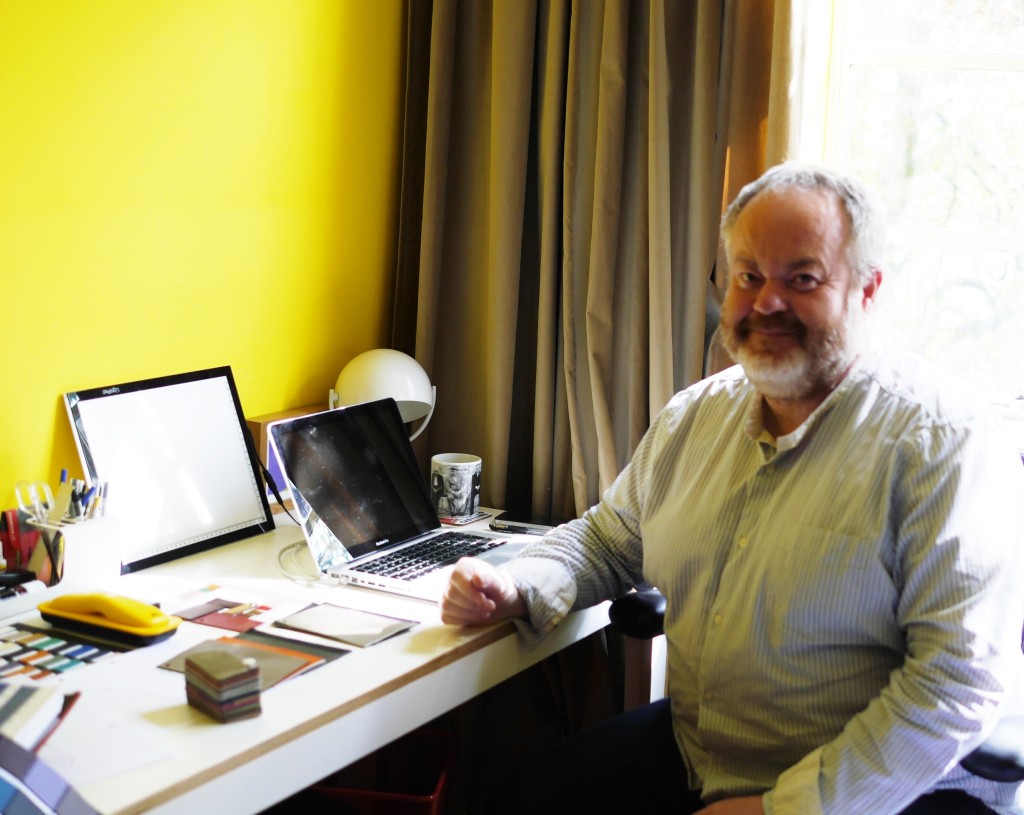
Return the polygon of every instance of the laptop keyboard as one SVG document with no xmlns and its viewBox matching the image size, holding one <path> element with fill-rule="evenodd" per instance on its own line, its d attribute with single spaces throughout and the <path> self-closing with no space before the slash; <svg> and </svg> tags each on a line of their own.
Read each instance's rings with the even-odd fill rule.
<svg viewBox="0 0 1024 815">
<path fill-rule="evenodd" d="M 479 555 L 505 542 L 504 540 L 480 536 L 469 533 L 452 531 L 445 533 L 374 560 L 361 566 L 351 567 L 355 571 L 360 571 L 405 580 L 412 580 L 429 572 L 453 563 L 462 557 Z"/>
</svg>

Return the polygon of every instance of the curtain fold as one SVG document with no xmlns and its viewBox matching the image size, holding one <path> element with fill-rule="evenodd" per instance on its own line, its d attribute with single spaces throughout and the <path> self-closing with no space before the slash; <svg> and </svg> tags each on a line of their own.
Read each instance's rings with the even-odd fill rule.
<svg viewBox="0 0 1024 815">
<path fill-rule="evenodd" d="M 788 12 L 769 0 L 481 0 L 474 2 L 409 0 L 405 132 L 393 346 L 420 359 L 437 388 L 437 405 L 431 425 L 415 444 L 423 459 L 436 452 L 471 452 L 483 456 L 483 503 L 525 509 L 559 518 L 577 515 L 594 503 L 628 460 L 654 415 L 674 392 L 703 376 L 710 300 L 714 302 L 719 222 L 723 204 L 764 169 L 770 86 L 791 69 L 773 62 L 773 43 L 787 42 Z M 785 115 L 785 97 L 776 96 L 772 115 Z"/>
</svg>

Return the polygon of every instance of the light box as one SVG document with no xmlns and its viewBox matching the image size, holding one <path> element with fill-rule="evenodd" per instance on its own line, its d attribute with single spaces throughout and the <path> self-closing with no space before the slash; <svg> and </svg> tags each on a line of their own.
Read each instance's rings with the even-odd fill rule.
<svg viewBox="0 0 1024 815">
<path fill-rule="evenodd" d="M 122 525 L 121 572 L 128 572 L 272 530 L 275 526 L 262 485 L 256 450 L 246 425 L 230 367 L 223 367 L 66 393 L 64 400 L 88 486 L 109 485 L 101 512 L 119 519 Z"/>
</svg>

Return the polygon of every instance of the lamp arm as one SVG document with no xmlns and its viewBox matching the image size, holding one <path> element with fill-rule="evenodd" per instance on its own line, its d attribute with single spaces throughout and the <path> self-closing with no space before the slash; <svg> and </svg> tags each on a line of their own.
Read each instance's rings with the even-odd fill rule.
<svg viewBox="0 0 1024 815">
<path fill-rule="evenodd" d="M 415 440 L 424 430 L 430 421 L 436 404 L 436 386 L 432 386 L 432 399 L 429 412 L 428 413 L 419 427 L 410 437 L 410 441 Z"/>
</svg>

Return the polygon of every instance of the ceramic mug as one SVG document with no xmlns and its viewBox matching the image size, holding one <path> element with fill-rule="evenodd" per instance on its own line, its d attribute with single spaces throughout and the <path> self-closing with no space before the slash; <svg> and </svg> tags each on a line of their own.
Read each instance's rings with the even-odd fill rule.
<svg viewBox="0 0 1024 815">
<path fill-rule="evenodd" d="M 435 510 L 441 519 L 462 520 L 473 515 L 479 510 L 482 461 L 479 456 L 460 453 L 445 453 L 434 455 L 431 460 L 431 495 Z"/>
</svg>

